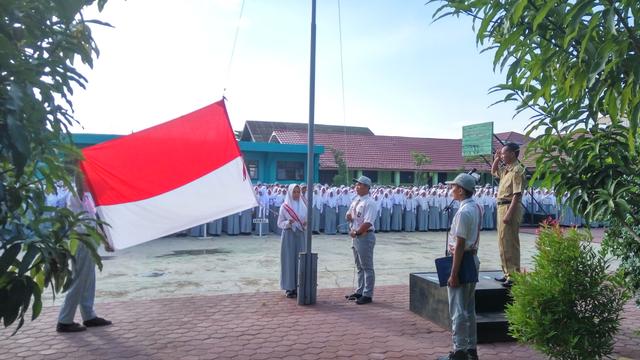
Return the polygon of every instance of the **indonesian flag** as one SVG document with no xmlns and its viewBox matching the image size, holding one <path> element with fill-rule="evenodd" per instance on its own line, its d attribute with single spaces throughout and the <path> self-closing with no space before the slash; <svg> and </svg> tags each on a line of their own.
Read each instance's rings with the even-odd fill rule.
<svg viewBox="0 0 640 360">
<path fill-rule="evenodd" d="M 85 160 L 79 164 L 86 177 L 86 182 L 95 202 L 98 215 L 111 226 L 104 226 L 106 234 L 116 249 L 126 248 L 223 217 L 258 205 L 245 169 L 243 158 L 233 132 L 223 99 L 211 105 L 173 120 L 144 130 L 83 149 Z"/>
</svg>

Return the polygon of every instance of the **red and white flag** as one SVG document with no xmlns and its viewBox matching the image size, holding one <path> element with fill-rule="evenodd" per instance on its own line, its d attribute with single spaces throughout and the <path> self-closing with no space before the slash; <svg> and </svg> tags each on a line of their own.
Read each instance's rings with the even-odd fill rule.
<svg viewBox="0 0 640 360">
<path fill-rule="evenodd" d="M 86 177 L 86 182 L 96 204 L 96 210 L 102 220 L 110 224 L 105 228 L 107 235 L 117 250 L 129 247 L 226 216 L 258 205 L 245 169 L 244 161 L 231 126 L 225 105 L 223 99 L 199 110 L 159 125 L 83 149 L 85 160 L 79 164 Z"/>
</svg>

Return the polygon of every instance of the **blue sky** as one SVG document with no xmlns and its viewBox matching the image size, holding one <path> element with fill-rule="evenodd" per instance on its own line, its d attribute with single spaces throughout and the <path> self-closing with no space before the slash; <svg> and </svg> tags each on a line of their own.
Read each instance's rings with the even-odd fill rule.
<svg viewBox="0 0 640 360">
<path fill-rule="evenodd" d="M 85 129 L 73 128 L 74 132 L 127 134 L 170 120 L 220 100 L 226 86 L 227 107 L 234 129 L 240 130 L 246 120 L 307 122 L 309 98 L 310 0 L 246 0 L 233 59 L 231 53 L 243 0 L 110 0 L 101 14 L 94 10 L 86 12 L 86 18 L 94 18 L 111 23 L 115 28 L 91 26 L 101 53 L 93 68 L 81 71 L 90 80 L 86 90 L 77 91 L 73 98 L 76 117 Z M 495 132 L 512 131 L 523 132 L 529 117 L 526 113 L 512 120 L 516 103 L 490 105 L 504 96 L 499 94 L 488 95 L 489 89 L 503 80 L 504 76 L 492 70 L 493 52 L 479 54 L 469 18 L 448 18 L 432 23 L 432 16 L 438 4 L 425 5 L 426 0 L 341 0 L 342 35 L 344 76 L 344 113 L 340 59 L 340 39 L 337 0 L 319 0 L 317 6 L 316 123 L 370 127 L 375 134 L 420 137 L 461 138 L 463 125 L 493 121 Z"/>
</svg>

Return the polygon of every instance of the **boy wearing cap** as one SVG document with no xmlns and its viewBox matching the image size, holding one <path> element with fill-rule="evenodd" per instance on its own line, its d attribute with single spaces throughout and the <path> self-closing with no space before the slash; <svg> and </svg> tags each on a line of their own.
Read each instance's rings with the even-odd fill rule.
<svg viewBox="0 0 640 360">
<path fill-rule="evenodd" d="M 371 186 L 371 180 L 364 175 L 359 178 L 353 180 L 357 183 L 355 188 L 359 198 L 352 203 L 346 215 L 346 220 L 352 222 L 350 234 L 352 238 L 352 248 L 358 276 L 358 286 L 354 294 L 344 296 L 349 300 L 355 300 L 357 305 L 367 304 L 372 302 L 373 291 L 375 283 L 375 274 L 373 262 L 373 252 L 376 240 L 374 233 L 375 229 L 373 225 L 377 216 L 377 208 L 375 203 L 368 194 Z"/>
<path fill-rule="evenodd" d="M 463 257 L 467 253 L 472 253 L 475 261 L 476 271 L 479 271 L 479 261 L 477 255 L 482 216 L 482 209 L 473 199 L 476 182 L 472 176 L 462 173 L 453 180 L 446 183 L 451 185 L 451 193 L 454 199 L 460 201 L 460 207 L 453 219 L 451 229 L 448 235 L 448 253 L 454 258 L 450 277 L 447 283 L 448 287 L 449 307 L 450 316 L 452 320 L 452 334 L 454 350 L 447 356 L 439 356 L 437 360 L 477 360 L 477 336 L 475 302 L 475 293 L 476 283 L 461 284 L 458 275 Z"/>
</svg>

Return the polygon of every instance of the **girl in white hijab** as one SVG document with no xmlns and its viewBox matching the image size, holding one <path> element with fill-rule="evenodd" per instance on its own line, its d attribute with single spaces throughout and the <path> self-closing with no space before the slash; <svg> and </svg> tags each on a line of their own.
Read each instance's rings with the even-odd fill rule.
<svg viewBox="0 0 640 360">
<path fill-rule="evenodd" d="M 351 203 L 351 198 L 347 187 L 342 187 L 337 195 L 338 213 L 337 221 L 338 223 L 338 232 L 342 234 L 347 234 L 349 231 L 349 224 L 346 220 L 346 215 Z"/>
<path fill-rule="evenodd" d="M 287 298 L 297 298 L 298 260 L 299 253 L 306 251 L 305 236 L 304 236 L 307 223 L 307 208 L 301 198 L 301 192 L 300 187 L 296 184 L 291 184 L 288 189 L 284 203 L 280 209 L 278 219 L 278 226 L 283 229 L 281 237 L 281 265 L 280 288 L 284 290 Z"/>
<path fill-rule="evenodd" d="M 416 227 L 416 212 L 417 202 L 413 197 L 413 193 L 409 192 L 405 201 L 404 206 L 404 230 L 407 232 L 414 232 Z"/>
<path fill-rule="evenodd" d="M 322 215 L 323 217 L 324 205 L 324 200 L 320 194 L 319 195 L 318 187 L 313 188 L 313 204 L 312 215 L 313 219 L 312 224 L 312 229 L 314 234 L 319 234 L 320 230 L 321 220 Z"/>
<path fill-rule="evenodd" d="M 428 230 L 428 217 L 429 207 L 426 195 L 426 191 L 422 190 L 419 195 L 416 199 L 418 205 L 417 210 L 417 225 L 418 231 L 424 232 Z"/>
<path fill-rule="evenodd" d="M 393 201 L 389 196 L 389 192 L 383 192 L 381 203 L 381 212 L 380 231 L 389 232 L 391 228 L 391 214 L 393 207 Z"/>
<path fill-rule="evenodd" d="M 326 235 L 335 235 L 337 227 L 336 220 L 338 214 L 338 210 L 337 199 L 334 195 L 335 195 L 334 190 L 329 190 L 327 198 L 325 200 L 324 216 L 325 218 L 325 227 L 324 231 Z"/>
</svg>

